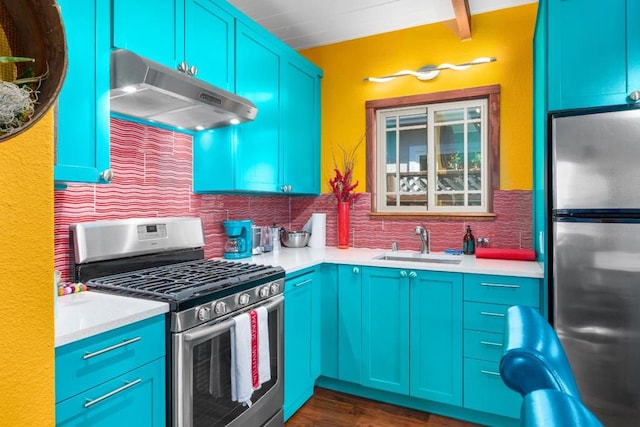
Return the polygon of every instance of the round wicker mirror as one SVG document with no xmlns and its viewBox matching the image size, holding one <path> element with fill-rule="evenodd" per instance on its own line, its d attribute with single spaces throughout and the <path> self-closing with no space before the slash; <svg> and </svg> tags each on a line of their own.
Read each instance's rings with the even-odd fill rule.
<svg viewBox="0 0 640 427">
<path fill-rule="evenodd" d="M 65 34 L 59 7 L 54 0 L 0 0 L 0 22 L 1 26 L 0 37 L 0 143 L 23 132 L 34 124 L 48 111 L 55 101 L 60 91 L 66 71 L 67 63 Z M 25 58 L 19 61 L 16 57 Z"/>
</svg>

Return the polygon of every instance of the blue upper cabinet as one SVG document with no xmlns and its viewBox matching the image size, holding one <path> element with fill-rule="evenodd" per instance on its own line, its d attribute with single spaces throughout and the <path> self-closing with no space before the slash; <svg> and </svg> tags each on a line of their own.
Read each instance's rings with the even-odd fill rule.
<svg viewBox="0 0 640 427">
<path fill-rule="evenodd" d="M 321 70 L 238 12 L 235 23 L 235 93 L 249 99 L 259 108 L 256 119 L 233 128 L 224 128 L 200 133 L 194 136 L 194 191 L 201 193 L 220 193 L 231 192 L 285 194 L 320 194 L 320 92 Z"/>
<path fill-rule="evenodd" d="M 68 58 L 67 74 L 60 94 L 57 109 L 56 143 L 54 177 L 57 186 L 69 182 L 106 183 L 110 179 L 109 136 L 109 63 L 110 5 L 109 0 L 100 0 L 92 2 L 80 2 L 69 0 L 59 0 L 67 38 Z"/>
<path fill-rule="evenodd" d="M 278 172 L 279 160 L 280 116 L 280 85 L 281 59 L 277 48 L 272 41 L 261 32 L 255 31 L 242 23 L 238 22 L 236 32 L 236 94 L 252 100 L 259 110 L 255 120 L 237 127 L 237 177 L 236 190 L 252 192 L 279 192 L 279 177 Z"/>
<path fill-rule="evenodd" d="M 112 0 L 113 8 L 113 23 L 112 46 L 130 50 L 140 55 L 169 67 L 177 69 L 183 63 L 189 68 L 194 70 L 196 77 L 221 88 L 233 91 L 234 57 L 234 17 L 220 5 L 209 0 L 164 0 L 139 2 L 133 2 L 126 0 Z"/>
<path fill-rule="evenodd" d="M 234 33 L 235 19 L 231 14 L 209 0 L 187 0 L 185 5 L 184 48 L 186 62 L 197 67 L 197 77 L 211 84 L 232 92 L 235 90 L 234 83 L 235 64 L 234 59 L 235 52 L 234 39 Z"/>
<path fill-rule="evenodd" d="M 633 0 L 612 0 L 605 2 L 598 0 L 550 0 L 548 12 L 548 77 L 549 99 L 548 107 L 550 111 L 577 108 L 616 105 L 634 102 L 632 93 L 640 90 L 640 29 L 635 21 L 640 14 L 640 2 Z"/>
<path fill-rule="evenodd" d="M 140 55 L 174 69 L 184 60 L 184 31 L 185 21 L 184 17 L 185 5 L 185 0 L 145 0 L 141 1 L 119 0 L 112 0 L 112 17 L 113 21 L 112 46 L 130 50 Z"/>
<path fill-rule="evenodd" d="M 286 191 L 301 194 L 318 194 L 320 190 L 319 178 L 320 156 L 320 81 L 321 73 L 317 68 L 296 60 L 292 58 L 284 62 L 282 85 L 284 89 L 281 96 L 282 112 L 281 140 L 282 144 L 282 185 Z"/>
</svg>

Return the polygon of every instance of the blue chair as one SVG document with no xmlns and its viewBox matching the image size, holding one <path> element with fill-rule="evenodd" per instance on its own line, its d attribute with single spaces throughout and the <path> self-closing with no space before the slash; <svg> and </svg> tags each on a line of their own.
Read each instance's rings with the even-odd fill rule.
<svg viewBox="0 0 640 427">
<path fill-rule="evenodd" d="M 531 392 L 524 397 L 523 403 L 521 409 L 521 427 L 603 427 L 602 423 L 578 400 L 569 395 L 557 390 L 542 389 Z"/>
<path fill-rule="evenodd" d="M 553 389 L 564 393 L 581 402 L 581 398 L 568 360 L 558 337 L 547 321 L 534 308 L 523 306 L 511 306 L 507 312 L 505 334 L 505 344 L 503 354 L 500 363 L 500 373 L 504 383 L 510 388 L 524 396 L 536 390 L 543 389 Z"/>
</svg>

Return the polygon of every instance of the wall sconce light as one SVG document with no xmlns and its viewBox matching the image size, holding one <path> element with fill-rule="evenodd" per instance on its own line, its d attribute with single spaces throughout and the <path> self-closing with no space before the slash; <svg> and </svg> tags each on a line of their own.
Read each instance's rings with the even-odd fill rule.
<svg viewBox="0 0 640 427">
<path fill-rule="evenodd" d="M 496 57 L 480 57 L 482 58 L 477 58 L 469 62 L 455 65 L 446 63 L 438 66 L 428 65 L 421 67 L 416 71 L 408 70 L 402 70 L 394 74 L 380 77 L 366 77 L 363 81 L 372 82 L 386 82 L 394 79 L 398 77 L 411 75 L 416 77 L 419 80 L 425 81 L 434 79 L 438 76 L 441 70 L 449 69 L 459 71 L 465 70 L 474 65 L 482 64 L 496 61 Z"/>
</svg>

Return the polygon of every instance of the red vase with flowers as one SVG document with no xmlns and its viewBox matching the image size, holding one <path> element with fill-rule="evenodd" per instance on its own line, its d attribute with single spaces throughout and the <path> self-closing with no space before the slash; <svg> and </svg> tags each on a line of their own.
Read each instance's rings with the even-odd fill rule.
<svg viewBox="0 0 640 427">
<path fill-rule="evenodd" d="M 338 203 L 337 208 L 337 217 L 338 231 L 337 236 L 338 240 L 337 247 L 341 249 L 345 249 L 349 247 L 350 235 L 350 205 L 361 195 L 353 190 L 359 185 L 359 180 L 352 184 L 352 174 L 355 161 L 355 151 L 359 144 L 348 154 L 343 148 L 343 174 L 337 166 L 334 170 L 335 176 L 329 180 L 333 193 L 336 197 Z"/>
</svg>

